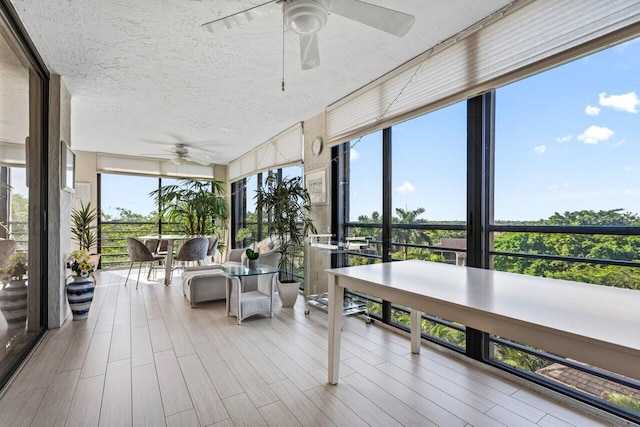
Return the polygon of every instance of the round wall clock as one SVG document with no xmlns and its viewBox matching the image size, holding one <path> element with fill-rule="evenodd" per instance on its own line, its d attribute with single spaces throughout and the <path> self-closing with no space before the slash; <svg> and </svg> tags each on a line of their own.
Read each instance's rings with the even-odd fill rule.
<svg viewBox="0 0 640 427">
<path fill-rule="evenodd" d="M 323 148 L 323 143 L 322 138 L 318 136 L 312 142 L 311 147 L 312 153 L 314 156 L 318 156 L 321 152 Z"/>
</svg>

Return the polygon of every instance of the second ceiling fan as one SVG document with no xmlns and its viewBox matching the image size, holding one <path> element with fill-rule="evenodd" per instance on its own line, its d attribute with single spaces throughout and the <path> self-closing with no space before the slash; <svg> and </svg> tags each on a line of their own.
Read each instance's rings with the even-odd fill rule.
<svg viewBox="0 0 640 427">
<path fill-rule="evenodd" d="M 207 30 L 215 33 L 237 27 L 244 24 L 275 12 L 282 12 L 286 26 L 300 36 L 300 48 L 302 69 L 307 70 L 317 67 L 320 63 L 320 58 L 317 33 L 326 25 L 330 13 L 342 16 L 355 21 L 400 37 L 404 36 L 412 26 L 415 20 L 414 16 L 397 11 L 358 0 L 273 0 L 222 18 L 211 21 L 201 25 Z"/>
</svg>

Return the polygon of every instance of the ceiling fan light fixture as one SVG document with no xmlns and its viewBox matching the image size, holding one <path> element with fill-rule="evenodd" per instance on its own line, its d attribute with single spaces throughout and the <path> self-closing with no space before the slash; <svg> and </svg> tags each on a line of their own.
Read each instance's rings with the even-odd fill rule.
<svg viewBox="0 0 640 427">
<path fill-rule="evenodd" d="M 296 0 L 298 1 L 285 3 L 285 17 L 287 25 L 293 32 L 302 35 L 310 35 L 316 33 L 326 25 L 328 14 L 328 5 L 325 0 Z"/>
<path fill-rule="evenodd" d="M 183 157 L 179 155 L 176 156 L 170 159 L 171 163 L 175 164 L 173 165 L 181 166 L 187 163 L 187 160 Z"/>
</svg>

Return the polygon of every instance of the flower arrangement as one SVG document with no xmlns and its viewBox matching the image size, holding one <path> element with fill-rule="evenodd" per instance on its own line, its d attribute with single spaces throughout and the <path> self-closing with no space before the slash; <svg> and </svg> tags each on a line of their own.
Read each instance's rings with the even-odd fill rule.
<svg viewBox="0 0 640 427">
<path fill-rule="evenodd" d="M 5 283 L 7 283 L 11 280 L 22 280 L 24 275 L 28 272 L 28 261 L 26 252 L 15 252 L 9 259 L 9 266 L 7 267 L 0 268 L 0 280 Z"/>
<path fill-rule="evenodd" d="M 85 278 L 90 276 L 94 271 L 94 266 L 90 263 L 89 258 L 89 254 L 86 249 L 82 249 L 73 251 L 67 259 L 67 265 L 69 265 L 72 271 L 72 275 L 77 277 L 81 277 Z"/>
</svg>

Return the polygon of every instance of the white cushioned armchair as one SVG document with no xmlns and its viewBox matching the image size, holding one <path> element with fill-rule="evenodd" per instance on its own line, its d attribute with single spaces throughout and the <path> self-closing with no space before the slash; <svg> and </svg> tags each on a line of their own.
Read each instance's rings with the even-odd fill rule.
<svg viewBox="0 0 640 427">
<path fill-rule="evenodd" d="M 268 237 L 258 242 L 255 242 L 246 248 L 229 250 L 227 260 L 224 265 L 242 265 L 246 259 L 245 251 L 249 248 L 260 253 L 259 260 L 259 265 L 266 265 L 277 266 L 281 257 L 280 248 L 280 239 L 272 237 Z"/>
</svg>

